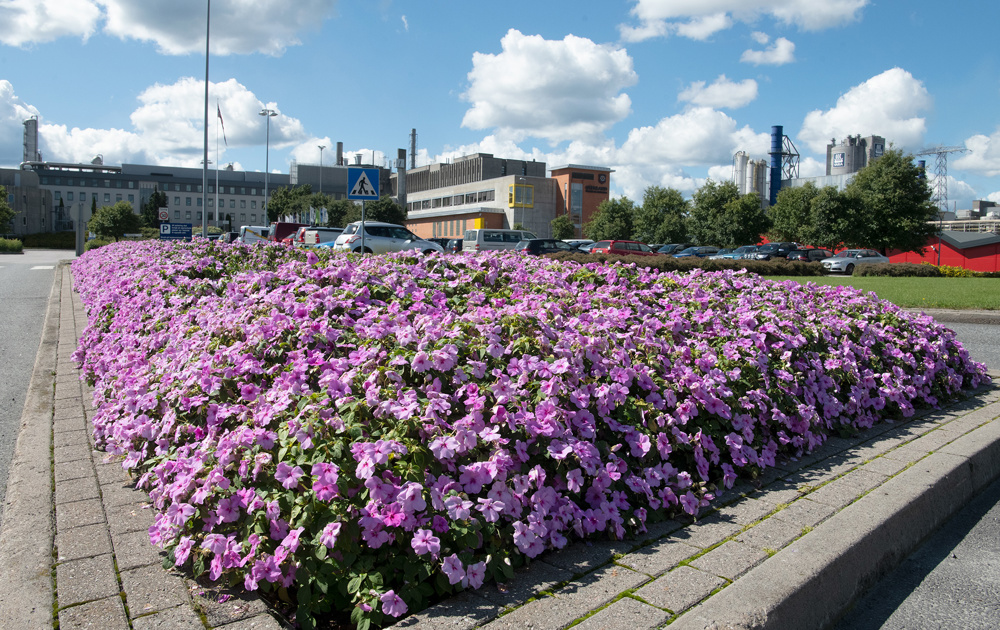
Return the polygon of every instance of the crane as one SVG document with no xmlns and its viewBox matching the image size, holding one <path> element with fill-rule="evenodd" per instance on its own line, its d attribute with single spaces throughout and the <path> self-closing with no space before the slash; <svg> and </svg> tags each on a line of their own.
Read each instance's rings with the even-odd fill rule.
<svg viewBox="0 0 1000 630">
<path fill-rule="evenodd" d="M 946 212 L 948 208 L 947 173 L 947 157 L 949 153 L 964 153 L 968 151 L 966 148 L 957 146 L 937 146 L 925 148 L 914 155 L 919 156 L 936 155 L 936 160 L 934 190 L 932 198 L 932 202 L 939 207 L 940 212 Z"/>
</svg>

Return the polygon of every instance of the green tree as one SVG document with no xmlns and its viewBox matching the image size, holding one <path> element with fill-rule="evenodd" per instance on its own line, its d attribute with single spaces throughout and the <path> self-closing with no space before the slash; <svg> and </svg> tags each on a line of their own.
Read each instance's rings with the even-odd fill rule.
<svg viewBox="0 0 1000 630">
<path fill-rule="evenodd" d="M 558 216 L 550 222 L 553 238 L 562 240 L 567 239 L 571 239 L 575 237 L 575 227 L 568 215 L 563 214 Z"/>
<path fill-rule="evenodd" d="M 269 222 L 278 221 L 281 217 L 285 217 L 297 215 L 301 216 L 308 215 L 312 194 L 310 185 L 306 185 L 291 187 L 282 187 L 270 191 L 270 198 L 267 202 L 267 217 Z"/>
<path fill-rule="evenodd" d="M 803 234 L 803 241 L 814 246 L 830 249 L 837 249 L 842 246 L 845 240 L 845 236 L 851 229 L 850 224 L 858 217 L 857 200 L 842 193 L 833 186 L 827 186 L 818 190 L 810 203 L 808 227 Z"/>
<path fill-rule="evenodd" d="M 635 203 L 626 197 L 621 198 L 605 200 L 598 206 L 597 211 L 590 222 L 582 226 L 585 237 L 596 241 L 613 239 L 622 240 L 631 240 L 633 236 L 633 219 Z"/>
<path fill-rule="evenodd" d="M 109 239 L 119 240 L 127 233 L 138 232 L 140 219 L 134 212 L 131 204 L 126 201 L 121 201 L 111 206 L 100 207 L 88 223 L 88 229 L 93 232 L 99 237 Z"/>
<path fill-rule="evenodd" d="M 7 192 L 5 186 L 0 186 L 0 232 L 7 232 L 12 230 L 12 223 L 15 217 L 16 213 L 10 206 L 7 200 Z"/>
<path fill-rule="evenodd" d="M 159 229 L 160 222 L 159 217 L 159 209 L 168 207 L 168 197 L 163 191 L 154 191 L 146 202 L 142 205 L 140 213 L 140 221 L 142 227 L 154 228 Z"/>
<path fill-rule="evenodd" d="M 813 182 L 807 182 L 804 186 L 798 187 L 784 188 L 779 192 L 775 205 L 770 207 L 767 212 L 772 224 L 768 236 L 771 241 L 791 241 L 803 243 L 812 243 L 810 236 L 812 229 L 812 201 L 820 192 Z"/>
<path fill-rule="evenodd" d="M 332 200 L 326 205 L 327 213 L 327 226 L 341 228 L 351 221 L 346 220 L 356 206 L 353 200 L 344 199 Z M 358 215 L 360 219 L 360 208 L 358 208 Z"/>
<path fill-rule="evenodd" d="M 405 223 L 407 215 L 405 210 L 390 197 L 385 195 L 376 201 L 366 201 L 364 207 L 366 221 L 377 221 L 397 224 L 401 225 Z M 353 204 L 344 218 L 345 224 L 361 220 L 361 205 Z"/>
<path fill-rule="evenodd" d="M 717 183 L 710 179 L 693 195 L 693 206 L 689 216 L 688 231 L 700 245 L 710 244 L 731 248 L 759 241 L 761 235 L 767 232 L 770 227 L 770 221 L 761 205 L 761 199 L 755 192 L 740 196 L 734 182 Z"/>
<path fill-rule="evenodd" d="M 644 193 L 642 206 L 636 207 L 633 219 L 633 232 L 636 239 L 646 243 L 668 243 L 687 241 L 687 230 L 686 217 L 690 205 L 683 197 L 682 193 L 672 188 L 665 188 L 658 186 L 649 186 Z"/>
<path fill-rule="evenodd" d="M 855 208 L 858 213 L 849 224 L 849 229 L 844 238 L 844 244 L 850 247 L 870 247 L 886 253 L 891 249 L 920 252 L 937 229 L 933 222 L 939 210 L 931 203 L 932 191 L 913 160 L 913 156 L 903 154 L 900 150 L 890 149 L 879 158 L 860 170 L 845 189 L 844 194 L 857 202 Z"/>
</svg>

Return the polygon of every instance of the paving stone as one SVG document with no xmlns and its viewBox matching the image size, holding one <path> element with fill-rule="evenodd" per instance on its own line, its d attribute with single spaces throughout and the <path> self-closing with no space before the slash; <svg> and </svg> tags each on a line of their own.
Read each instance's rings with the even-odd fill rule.
<svg viewBox="0 0 1000 630">
<path fill-rule="evenodd" d="M 800 528 L 814 527 L 837 512 L 837 508 L 826 504 L 813 501 L 808 498 L 804 498 L 796 501 L 784 509 L 774 514 L 771 518 L 781 520 Z"/>
<path fill-rule="evenodd" d="M 62 433 L 66 432 L 85 431 L 89 432 L 90 428 L 83 413 L 75 414 L 70 417 L 55 419 L 53 421 L 53 433 L 57 436 Z"/>
<path fill-rule="evenodd" d="M 169 573 L 157 564 L 124 571 L 120 570 L 121 581 L 130 613 L 133 617 L 151 612 L 167 610 L 176 606 L 192 606 L 184 581 L 180 576 Z"/>
<path fill-rule="evenodd" d="M 713 574 L 708 573 L 689 566 L 680 566 L 649 584 L 635 591 L 635 595 L 655 606 L 664 608 L 678 614 L 692 607 L 704 599 L 714 590 L 726 584 L 725 580 Z"/>
<path fill-rule="evenodd" d="M 404 618 L 392 626 L 392 628 L 417 628 L 421 630 L 471 630 L 498 616 L 500 607 L 478 596 L 486 588 L 490 588 L 489 584 L 483 589 L 470 593 L 466 591 L 413 615 Z M 225 625 L 224 630 L 236 630 L 235 626 Z"/>
<path fill-rule="evenodd" d="M 72 398 L 70 399 L 54 400 L 54 409 L 56 412 L 73 410 L 78 412 L 81 408 L 81 402 L 79 398 Z M 61 370 L 57 365 L 57 372 Z"/>
<path fill-rule="evenodd" d="M 132 487 L 131 482 L 127 484 L 109 484 L 101 486 L 101 493 L 105 506 L 109 509 L 114 506 L 135 505 L 141 505 L 149 501 L 148 496 L 145 492 L 136 489 Z"/>
<path fill-rule="evenodd" d="M 81 389 L 78 382 L 74 383 L 56 382 L 54 390 L 54 400 L 60 400 L 72 398 L 80 398 L 81 394 Z"/>
<path fill-rule="evenodd" d="M 625 554 L 632 550 L 635 544 L 627 541 L 595 540 L 597 541 L 577 541 L 563 549 L 546 553 L 539 558 L 549 564 L 569 571 L 574 575 L 578 575 L 609 563 L 616 554 Z"/>
<path fill-rule="evenodd" d="M 491 583 L 476 591 L 477 595 L 503 608 L 521 604 L 541 592 L 553 589 L 556 585 L 569 581 L 574 575 L 571 571 L 557 567 L 543 561 L 533 561 L 529 566 L 516 572 L 514 579 L 502 584 Z"/>
<path fill-rule="evenodd" d="M 877 487 L 886 481 L 887 477 L 877 473 L 860 470 L 828 484 L 808 495 L 811 500 L 840 508 L 845 507 L 867 492 Z"/>
<path fill-rule="evenodd" d="M 154 565 L 162 571 L 161 565 L 164 553 L 150 542 L 148 531 L 136 531 L 114 535 L 112 539 L 119 572 L 149 565 Z"/>
<path fill-rule="evenodd" d="M 676 566 L 679 562 L 699 553 L 701 549 L 678 540 L 667 539 L 645 546 L 620 558 L 617 563 L 628 567 L 639 572 L 655 577 L 664 573 Z"/>
<path fill-rule="evenodd" d="M 83 445 L 89 448 L 88 433 L 83 427 L 75 431 L 66 431 L 54 434 L 53 445 L 54 448 L 60 448 L 68 446 Z"/>
<path fill-rule="evenodd" d="M 123 602 L 118 595 L 111 597 L 60 610 L 58 616 L 60 630 L 128 630 L 130 626 L 126 617 Z"/>
<path fill-rule="evenodd" d="M 54 501 L 57 506 L 61 504 L 80 501 L 90 499 L 100 499 L 100 495 L 97 484 L 96 477 L 92 476 L 88 476 L 76 479 L 63 481 L 55 485 Z"/>
<path fill-rule="evenodd" d="M 769 557 L 767 553 L 760 549 L 735 541 L 729 541 L 691 562 L 690 566 L 728 579 L 734 580 L 765 560 Z"/>
<path fill-rule="evenodd" d="M 678 531 L 671 535 L 671 539 L 676 540 L 703 549 L 717 545 L 743 528 L 735 523 L 722 521 L 715 517 L 710 517 Z"/>
<path fill-rule="evenodd" d="M 715 517 L 724 522 L 729 522 L 744 526 L 759 520 L 768 514 L 773 509 L 767 502 L 760 502 L 751 498 L 746 498 L 733 504 L 721 508 L 715 513 Z"/>
<path fill-rule="evenodd" d="M 204 630 L 204 625 L 195 610 L 191 606 L 182 605 L 176 607 L 137 617 L 133 617 L 132 622 L 133 630 Z"/>
<path fill-rule="evenodd" d="M 57 531 L 62 532 L 72 528 L 105 523 L 105 511 L 99 498 L 55 505 Z"/>
<path fill-rule="evenodd" d="M 243 619 L 247 619 L 258 615 L 267 612 L 267 606 L 257 594 L 247 591 L 242 588 L 227 588 L 223 586 L 206 583 L 201 583 L 188 579 L 184 583 L 196 607 L 203 612 L 210 627 L 220 626 Z"/>
<path fill-rule="evenodd" d="M 113 484 L 130 486 L 130 488 L 134 485 L 128 472 L 123 469 L 119 461 L 115 461 L 108 463 L 98 463 L 95 467 L 97 473 L 99 484 L 103 486 Z"/>
<path fill-rule="evenodd" d="M 61 563 L 56 566 L 56 580 L 58 604 L 60 608 L 93 600 L 116 596 L 120 591 L 111 554 L 103 555 Z"/>
<path fill-rule="evenodd" d="M 773 518 L 769 518 L 738 535 L 735 540 L 759 549 L 778 551 L 802 534 L 802 528 L 788 522 Z"/>
<path fill-rule="evenodd" d="M 62 562 L 111 553 L 111 545 L 106 525 L 102 523 L 77 527 L 57 532 L 56 537 L 56 544 L 58 551 L 58 561 Z"/>
<path fill-rule="evenodd" d="M 586 575 L 557 591 L 551 596 L 535 600 L 483 626 L 490 630 L 497 630 L 503 628 L 515 628 L 519 630 L 529 626 L 534 630 L 560 629 L 591 611 L 607 604 L 627 590 L 634 588 L 649 580 L 648 576 L 617 566 L 607 566 Z"/>
<path fill-rule="evenodd" d="M 630 597 L 624 597 L 572 627 L 576 630 L 618 630 L 625 628 L 632 630 L 649 630 L 659 627 L 671 618 L 671 614 Z"/>
<path fill-rule="evenodd" d="M 82 460 L 90 461 L 91 457 L 91 447 L 82 444 L 80 445 L 67 446 L 53 449 L 53 461 L 57 464 Z"/>
<path fill-rule="evenodd" d="M 71 462 L 66 462 L 54 465 L 54 479 L 57 484 L 61 482 L 95 475 L 92 463 L 84 459 Z"/>
<path fill-rule="evenodd" d="M 864 465 L 863 470 L 873 473 L 884 475 L 888 477 L 894 476 L 906 468 L 908 463 L 896 459 L 892 459 L 885 457 L 877 457 Z"/>
<path fill-rule="evenodd" d="M 287 627 L 280 623 L 271 616 L 266 614 L 262 614 L 249 619 L 239 621 L 219 627 L 224 630 L 283 630 Z M 460 626 L 447 626 L 452 630 L 459 630 Z"/>
<path fill-rule="evenodd" d="M 138 531 L 147 532 L 154 523 L 154 515 L 151 509 L 143 506 L 145 504 L 122 505 L 112 506 L 107 509 L 107 520 L 112 537 L 118 534 Z"/>
</svg>

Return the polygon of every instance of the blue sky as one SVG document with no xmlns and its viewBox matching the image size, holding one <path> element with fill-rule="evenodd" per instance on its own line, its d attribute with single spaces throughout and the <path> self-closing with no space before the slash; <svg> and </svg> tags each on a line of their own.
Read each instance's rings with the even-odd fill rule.
<svg viewBox="0 0 1000 630">
<path fill-rule="evenodd" d="M 850 135 L 878 135 L 911 154 L 932 146 L 959 146 L 969 151 L 949 155 L 948 197 L 960 210 L 976 199 L 1000 200 L 1000 56 L 984 28 L 1000 21 L 997 3 L 847 0 L 662 0 L 506 2 L 279 0 L 213 0 L 211 22 L 209 157 L 216 162 L 217 104 L 226 126 L 218 162 L 249 170 L 264 171 L 266 128 L 259 109 L 268 106 L 281 114 L 271 119 L 269 162 L 272 171 L 288 173 L 290 162 L 319 163 L 322 144 L 324 164 L 333 164 L 336 142 L 343 142 L 347 156 L 361 152 L 381 163 L 409 144 L 410 129 L 417 129 L 418 166 L 479 151 L 503 157 L 612 167 L 613 193 L 640 200 L 647 185 L 672 186 L 689 195 L 707 179 L 728 180 L 735 151 L 766 159 L 771 125 L 782 125 L 802 156 L 801 176 L 824 174 L 826 143 Z M 107 164 L 148 163 L 199 167 L 202 161 L 206 0 L 5 0 L 0 3 L 0 166 L 17 166 L 22 156 L 23 119 L 38 115 L 43 158 L 50 161 L 87 161 L 100 153 Z"/>
</svg>

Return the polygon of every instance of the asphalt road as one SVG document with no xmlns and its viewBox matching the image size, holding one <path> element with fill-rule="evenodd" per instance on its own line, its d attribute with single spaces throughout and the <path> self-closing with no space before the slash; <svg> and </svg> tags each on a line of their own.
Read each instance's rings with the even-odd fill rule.
<svg viewBox="0 0 1000 630">
<path fill-rule="evenodd" d="M 947 322 L 942 322 L 943 325 L 955 331 L 960 342 L 969 352 L 973 359 L 985 363 L 989 369 L 1000 370 L 1000 327 L 986 324 L 974 324 Z"/>
<path fill-rule="evenodd" d="M 28 250 L 22 255 L 0 255 L 0 518 L 5 503 L 8 472 L 16 443 L 26 393 L 32 374 L 55 271 L 59 260 L 75 258 L 74 252 L 63 250 Z"/>
</svg>

